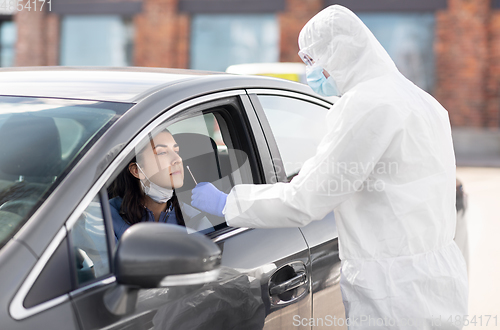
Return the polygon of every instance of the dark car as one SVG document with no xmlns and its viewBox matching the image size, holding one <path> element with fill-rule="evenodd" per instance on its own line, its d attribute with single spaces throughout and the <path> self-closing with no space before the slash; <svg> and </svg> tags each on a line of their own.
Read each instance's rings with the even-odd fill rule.
<svg viewBox="0 0 500 330">
<path fill-rule="evenodd" d="M 279 79 L 179 70 L 136 68 L 45 68 L 0 69 L 0 329 L 261 329 L 310 329 L 313 325 L 328 325 L 345 316 L 339 287 L 340 271 L 337 232 L 333 214 L 302 228 L 254 229 L 228 227 L 223 218 L 202 214 L 211 225 L 196 232 L 175 224 L 142 223 L 131 226 L 116 244 L 110 210 L 111 185 L 134 154 L 134 149 L 156 126 L 166 125 L 179 144 L 184 166 L 189 166 L 193 177 L 186 172 L 184 186 L 175 193 L 188 206 L 195 182 L 209 181 L 227 193 L 235 184 L 287 182 L 315 152 L 315 148 L 326 131 L 325 117 L 332 102 L 316 95 L 305 85 Z"/>
</svg>

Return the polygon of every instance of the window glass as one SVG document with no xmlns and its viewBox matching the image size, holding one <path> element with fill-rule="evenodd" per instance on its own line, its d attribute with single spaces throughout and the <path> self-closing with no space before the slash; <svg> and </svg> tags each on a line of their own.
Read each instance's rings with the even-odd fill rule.
<svg viewBox="0 0 500 330">
<path fill-rule="evenodd" d="M 200 70 L 225 71 L 227 67 L 234 64 L 268 62 L 279 62 L 279 29 L 277 17 L 271 14 L 237 15 L 217 15 L 201 14 L 193 16 L 191 28 L 191 68 Z"/>
<path fill-rule="evenodd" d="M 69 15 L 62 18 L 61 27 L 61 48 L 60 57 L 61 65 L 65 65 L 76 66 L 80 65 L 87 66 L 128 66 L 133 65 L 132 61 L 133 29 L 132 21 L 117 15 Z"/>
<path fill-rule="evenodd" d="M 62 159 L 66 160 L 75 150 L 79 142 L 84 134 L 85 130 L 82 124 L 77 121 L 73 119 L 65 118 L 54 118 L 54 122 L 60 134 L 61 146 L 61 155 Z"/>
<path fill-rule="evenodd" d="M 289 180 L 297 174 L 305 161 L 315 155 L 317 146 L 327 131 L 326 123 L 325 119 L 328 109 L 306 101 L 287 97 L 262 95 L 258 96 L 276 141 L 283 163 L 284 169 L 286 176 Z M 283 170 L 278 168 L 278 171 Z"/>
<path fill-rule="evenodd" d="M 218 121 L 215 117 L 213 113 L 208 114 L 201 114 L 179 121 L 174 124 L 170 125 L 168 129 L 174 134 L 181 133 L 193 133 L 200 134 L 208 136 L 216 143 L 218 150 L 222 151 L 226 151 L 227 147 L 222 137 Z"/>
<path fill-rule="evenodd" d="M 11 21 L 0 21 L 0 67 L 9 67 L 14 66 L 15 52 L 15 45 L 17 38 L 17 31 L 15 22 Z"/>
<path fill-rule="evenodd" d="M 234 140 L 229 128 L 230 124 L 218 112 L 208 113 L 197 112 L 188 114 L 162 124 L 155 128 L 143 141 L 139 142 L 108 188 L 113 225 L 116 240 L 120 239 L 123 233 L 134 223 L 145 221 L 155 221 L 185 226 L 188 232 L 196 232 L 209 233 L 226 227 L 224 218 L 205 213 L 191 206 L 192 189 L 200 182 L 209 182 L 227 194 L 236 183 L 253 183 L 252 173 L 246 153 L 233 148 Z M 148 196 L 156 195 L 164 198 L 160 199 L 160 203 L 166 203 L 161 213 L 154 213 L 147 207 L 148 199 L 141 194 L 147 191 Z M 160 191 L 152 192 L 150 188 L 156 186 Z M 173 190 L 172 195 L 168 195 L 168 189 Z"/>
<path fill-rule="evenodd" d="M 99 197 L 97 195 L 85 210 L 71 229 L 71 240 L 75 258 L 74 263 L 76 268 L 77 280 L 78 286 L 92 281 L 97 278 L 104 276 L 110 272 L 108 256 L 108 251 L 103 214 Z"/>
<path fill-rule="evenodd" d="M 389 54 L 402 74 L 421 88 L 428 92 L 432 92 L 435 81 L 434 51 L 435 17 L 434 13 L 360 13 L 359 17 L 365 23 Z"/>
<path fill-rule="evenodd" d="M 105 128 L 132 104 L 76 100 L 0 96 L 0 166 L 0 247 L 18 230 L 23 222 L 34 212 L 36 208 L 58 184 L 74 163 L 87 150 L 93 139 L 104 132 Z"/>
</svg>

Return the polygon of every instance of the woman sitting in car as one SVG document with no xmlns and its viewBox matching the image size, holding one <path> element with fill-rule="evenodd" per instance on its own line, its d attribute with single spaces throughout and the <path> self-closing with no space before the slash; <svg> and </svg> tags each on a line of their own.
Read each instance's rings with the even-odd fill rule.
<svg viewBox="0 0 500 330">
<path fill-rule="evenodd" d="M 119 240 L 124 232 L 132 225 L 139 222 L 161 222 L 186 226 L 186 219 L 188 222 L 188 227 L 197 231 L 212 228 L 212 224 L 197 210 L 190 206 L 179 201 L 174 190 L 183 186 L 184 182 L 184 173 L 183 162 L 179 154 L 179 146 L 170 132 L 164 127 L 158 127 L 141 143 L 135 149 L 135 156 L 118 176 L 113 185 L 111 190 L 113 197 L 110 202 L 113 225 L 116 239 Z"/>
</svg>

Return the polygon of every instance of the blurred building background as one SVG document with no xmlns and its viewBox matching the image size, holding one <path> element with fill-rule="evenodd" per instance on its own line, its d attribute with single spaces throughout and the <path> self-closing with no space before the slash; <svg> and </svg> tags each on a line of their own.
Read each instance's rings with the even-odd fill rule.
<svg viewBox="0 0 500 330">
<path fill-rule="evenodd" d="M 456 142 L 457 159 L 470 165 L 480 155 L 491 158 L 491 163 L 500 165 L 500 24 L 500 0 L 225 0 L 45 0 L 43 11 L 26 8 L 0 8 L 0 66 L 60 65 L 117 66 L 142 66 L 184 68 L 223 71 L 231 64 L 259 62 L 297 62 L 297 39 L 300 29 L 312 16 L 325 7 L 335 3 L 344 5 L 356 12 L 372 31 L 393 58 L 401 72 L 416 84 L 436 97 L 449 111 Z M 29 0 L 19 0 L 21 5 Z"/>
</svg>

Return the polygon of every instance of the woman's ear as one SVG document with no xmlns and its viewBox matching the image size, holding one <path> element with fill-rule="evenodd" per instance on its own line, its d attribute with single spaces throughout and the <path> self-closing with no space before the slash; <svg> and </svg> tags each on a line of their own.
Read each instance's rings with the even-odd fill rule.
<svg viewBox="0 0 500 330">
<path fill-rule="evenodd" d="M 135 177 L 138 179 L 143 179 L 142 177 L 142 173 L 140 173 L 139 169 L 136 163 L 130 163 L 128 167 L 129 172 Z"/>
</svg>

